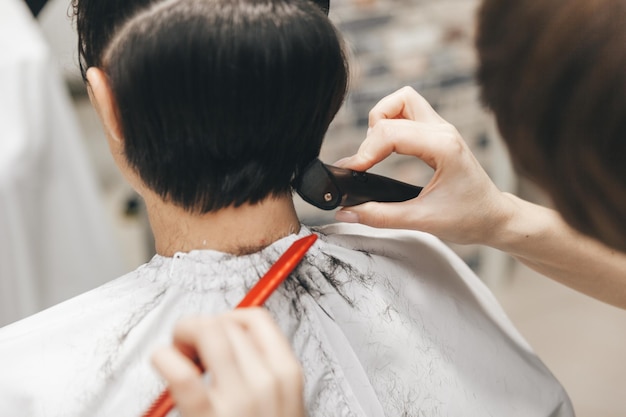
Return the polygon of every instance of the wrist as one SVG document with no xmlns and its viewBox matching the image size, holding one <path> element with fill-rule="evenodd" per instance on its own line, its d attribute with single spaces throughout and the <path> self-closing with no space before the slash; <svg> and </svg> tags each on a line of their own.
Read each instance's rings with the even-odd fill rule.
<svg viewBox="0 0 626 417">
<path fill-rule="evenodd" d="M 483 244 L 508 253 L 512 255 L 524 255 L 519 250 L 528 247 L 528 243 L 535 239 L 540 239 L 546 232 L 546 225 L 551 222 L 547 218 L 555 215 L 551 210 L 526 201 L 510 193 L 503 192 L 501 202 L 498 208 L 498 213 L 494 221 L 493 226 L 492 233 L 486 236 L 486 240 Z"/>
</svg>

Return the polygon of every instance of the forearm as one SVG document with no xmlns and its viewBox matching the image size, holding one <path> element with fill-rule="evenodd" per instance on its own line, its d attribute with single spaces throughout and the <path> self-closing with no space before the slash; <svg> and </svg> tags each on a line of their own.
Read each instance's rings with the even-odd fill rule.
<svg viewBox="0 0 626 417">
<path fill-rule="evenodd" d="M 615 306 L 626 309 L 626 254 L 611 249 L 577 232 L 567 225 L 555 211 L 522 200 L 510 194 L 505 194 L 510 209 L 498 229 L 485 244 L 506 252 L 536 271 L 576 290 Z"/>
<path fill-rule="evenodd" d="M 356 154 L 341 161 L 343 167 L 362 171 L 367 170 L 393 153 L 416 156 L 436 171 L 418 198 L 400 203 L 381 203 L 371 202 L 343 209 L 335 215 L 341 221 L 361 223 L 376 227 L 419 230 L 433 234 L 446 241 L 461 244 L 484 244 L 506 252 L 537 271 L 576 290 L 606 302 L 626 309 L 626 254 L 616 252 L 578 233 L 565 224 L 556 212 L 522 200 L 512 195 L 500 192 L 490 179 L 456 129 L 439 116 L 421 95 L 409 87 L 405 87 L 382 99 L 369 113 L 369 132 Z"/>
</svg>

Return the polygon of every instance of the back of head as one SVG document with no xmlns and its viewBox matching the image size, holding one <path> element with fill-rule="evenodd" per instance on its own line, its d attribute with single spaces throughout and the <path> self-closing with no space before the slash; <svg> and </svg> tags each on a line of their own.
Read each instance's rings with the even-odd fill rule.
<svg viewBox="0 0 626 417">
<path fill-rule="evenodd" d="M 157 3 L 162 0 L 72 0 L 73 11 L 78 37 L 78 52 L 80 69 L 84 80 L 86 81 L 86 72 L 89 67 L 102 67 L 103 53 L 117 29 L 128 19 L 140 10 L 153 3 Z"/>
<path fill-rule="evenodd" d="M 626 3 L 620 0 L 485 0 L 480 11 L 477 41 L 480 64 L 478 74 L 484 100 L 493 111 L 516 166 L 548 191 L 565 220 L 581 231 L 626 251 L 626 27 Z"/>
<path fill-rule="evenodd" d="M 314 4 L 306 0 L 168 0 L 145 8 L 121 27 L 108 45 L 102 61 L 102 68 L 108 76 L 125 142 L 125 157 L 145 184 L 164 199 L 193 212 L 207 212 L 230 206 L 257 202 L 266 198 L 291 192 L 291 179 L 318 155 L 325 132 L 342 103 L 346 91 L 347 68 L 338 34 L 326 15 Z"/>
<path fill-rule="evenodd" d="M 78 37 L 78 52 L 80 69 L 84 80 L 86 80 L 86 70 L 90 67 L 101 67 L 105 49 L 118 28 L 122 25 L 139 10 L 146 8 L 150 5 L 159 3 L 164 0 L 72 0 L 73 14 L 75 20 Z M 312 0 L 327 14 L 329 9 L 329 0 Z"/>
</svg>

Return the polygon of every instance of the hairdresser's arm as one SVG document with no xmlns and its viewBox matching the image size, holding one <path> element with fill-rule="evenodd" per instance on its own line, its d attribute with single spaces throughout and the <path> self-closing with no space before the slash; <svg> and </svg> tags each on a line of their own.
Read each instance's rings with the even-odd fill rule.
<svg viewBox="0 0 626 417">
<path fill-rule="evenodd" d="M 483 243 L 509 253 L 516 258 L 533 269 L 578 291 L 618 307 L 626 309 L 626 254 L 612 249 L 579 233 L 564 222 L 557 212 L 528 202 L 509 194 L 503 194 L 512 204 L 512 211 L 507 214 L 498 233 L 486 238 Z"/>
<path fill-rule="evenodd" d="M 483 244 L 505 251 L 537 271 L 577 290 L 618 307 L 626 308 L 626 256 L 580 234 L 568 226 L 555 211 L 522 200 L 510 194 L 501 192 L 491 181 L 455 128 L 440 117 L 420 95 L 411 88 L 406 87 L 381 100 L 370 112 L 368 133 L 357 154 L 338 162 L 341 166 L 357 170 L 367 170 L 394 152 L 419 157 L 435 170 L 433 178 L 416 199 L 401 203 L 371 203 L 345 208 L 336 214 L 339 221 L 358 222 L 377 227 L 402 228 L 426 231 L 448 241 L 463 244 Z"/>
<path fill-rule="evenodd" d="M 304 417 L 303 392 L 303 379 L 301 369 L 287 341 L 267 312 L 259 308 L 237 309 L 216 318 L 201 317 L 185 319 L 176 326 L 174 334 L 174 346 L 157 351 L 153 357 L 154 365 L 168 383 L 170 392 L 183 417 Z M 200 372 L 188 357 L 198 355 L 210 378 L 210 383 L 206 384 L 202 378 Z"/>
</svg>

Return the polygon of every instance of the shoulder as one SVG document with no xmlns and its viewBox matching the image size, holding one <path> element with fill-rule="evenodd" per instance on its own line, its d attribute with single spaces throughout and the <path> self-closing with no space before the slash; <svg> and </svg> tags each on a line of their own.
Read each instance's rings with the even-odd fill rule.
<svg viewBox="0 0 626 417">
<path fill-rule="evenodd" d="M 0 388 L 4 394 L 0 400 L 0 415 L 39 415 L 40 410 L 69 410 L 78 405 L 75 393 L 80 391 L 79 386 L 93 385 L 93 380 L 97 378 L 94 371 L 103 358 L 111 352 L 107 345 L 102 343 L 116 323 L 127 319 L 125 313 L 135 305 L 141 305 L 143 299 L 148 299 L 148 291 L 137 284 L 141 275 L 142 267 L 115 280 L 28 317 L 8 325 L 0 329 Z M 24 414 L 23 409 L 29 409 L 38 411 Z"/>
<path fill-rule="evenodd" d="M 356 259 L 350 254 L 358 250 L 373 259 L 368 263 L 376 266 L 377 270 L 395 274 L 419 283 L 423 288 L 429 288 L 441 298 L 454 298 L 466 304 L 473 304 L 472 309 L 479 309 L 499 318 L 504 318 L 504 314 L 492 293 L 477 275 L 457 254 L 438 238 L 430 234 L 417 231 L 393 229 L 379 229 L 357 224 L 345 224 L 339 223 L 315 228 L 326 246 L 323 251 L 341 254 L 347 259 Z M 508 320 L 504 320 L 503 326 L 510 327 Z M 398 285 L 404 285 L 404 281 L 394 281 Z"/>
<path fill-rule="evenodd" d="M 325 237 L 327 241 L 336 242 L 344 242 L 348 244 L 360 245 L 365 244 L 369 241 L 384 241 L 393 242 L 398 241 L 409 245 L 413 244 L 419 246 L 435 246 L 442 245 L 441 241 L 434 236 L 427 233 L 416 231 L 400 229 L 387 229 L 375 228 L 361 224 L 339 223 L 335 223 L 313 228 L 313 230 Z"/>
<path fill-rule="evenodd" d="M 8 340 L 17 340 L 27 336 L 41 338 L 42 334 L 55 332 L 69 326 L 73 323 L 83 321 L 95 315 L 106 315 L 108 310 L 115 310 L 117 304 L 125 301 L 125 295 L 129 294 L 130 287 L 134 287 L 142 267 L 114 280 L 27 317 L 0 328 L 0 346 L 4 346 L 4 342 Z"/>
<path fill-rule="evenodd" d="M 436 237 L 424 232 L 400 229 L 379 229 L 359 224 L 337 223 L 314 228 L 316 232 L 320 234 L 321 239 L 329 244 L 398 260 L 409 260 L 418 261 L 423 265 L 425 261 L 454 266 L 465 270 L 467 266 L 449 247 Z"/>
<path fill-rule="evenodd" d="M 15 368 L 15 373 L 20 373 L 18 368 L 24 364 L 45 361 L 47 367 L 55 367 L 52 358 L 65 358 L 69 361 L 77 346 L 82 346 L 117 320 L 133 305 L 141 304 L 142 298 L 147 298 L 149 293 L 154 291 L 141 283 L 142 267 L 96 288 L 67 300 L 30 316 L 0 328 L 0 369 Z M 0 374 L 0 383 L 5 378 Z"/>
</svg>

